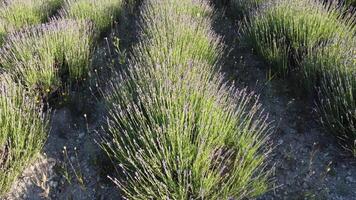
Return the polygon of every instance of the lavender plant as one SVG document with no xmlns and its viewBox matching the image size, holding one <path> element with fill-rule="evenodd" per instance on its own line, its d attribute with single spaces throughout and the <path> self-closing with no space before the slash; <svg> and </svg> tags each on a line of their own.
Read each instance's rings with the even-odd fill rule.
<svg viewBox="0 0 356 200">
<path fill-rule="evenodd" d="M 93 41 L 94 33 L 91 24 L 85 21 L 63 20 L 58 20 L 32 28 L 26 29 L 20 32 L 15 33 L 8 37 L 4 46 L 1 50 L 0 61 L 3 68 L 14 75 L 29 88 L 37 90 L 41 93 L 47 93 L 55 91 L 64 84 L 78 81 L 84 78 L 88 75 L 90 64 L 90 58 L 93 47 Z"/>
<path fill-rule="evenodd" d="M 141 41 L 134 50 L 129 69 L 111 81 L 110 87 L 104 94 L 108 111 L 106 133 L 103 137 L 102 147 L 124 174 L 119 177 L 112 177 L 113 181 L 119 186 L 125 199 L 226 199 L 230 198 L 239 199 L 258 196 L 268 188 L 269 170 L 265 168 L 269 150 L 265 146 L 270 127 L 261 111 L 260 106 L 253 95 L 243 90 L 238 91 L 223 84 L 221 77 L 216 74 L 217 68 L 216 64 L 220 57 L 222 48 L 221 40 L 211 32 L 211 8 L 203 1 L 179 0 L 166 1 L 160 0 L 148 0 L 144 5 L 141 20 L 142 33 Z"/>
<path fill-rule="evenodd" d="M 7 33 L 15 31 L 28 26 L 39 24 L 44 22 L 58 9 L 59 9 L 63 2 L 63 0 L 5 0 L 0 2 L 0 39 L 2 40 Z"/>
<path fill-rule="evenodd" d="M 65 18 L 87 20 L 91 21 L 95 26 L 95 30 L 101 34 L 106 32 L 112 27 L 113 23 L 120 15 L 122 11 L 124 2 L 123 0 L 65 0 L 64 8 L 60 12 L 62 17 Z"/>
<path fill-rule="evenodd" d="M 30 93 L 27 93 L 24 87 L 14 82 L 9 75 L 1 74 L 0 77 L 0 154 L 0 197 L 6 193 L 10 188 L 12 184 L 35 157 L 43 147 L 46 137 L 48 129 L 48 119 L 42 111 L 42 105 L 36 101 Z"/>
<path fill-rule="evenodd" d="M 304 55 L 310 53 L 306 50 L 312 49 L 317 46 L 332 41 L 334 37 L 338 36 L 348 38 L 352 38 L 355 31 L 351 17 L 345 19 L 337 7 L 331 4 L 326 6 L 320 2 L 313 0 L 302 0 L 298 1 L 288 0 L 280 0 L 276 1 L 269 1 L 259 9 L 251 14 L 251 19 L 247 22 L 242 34 L 249 45 L 283 76 L 291 72 L 296 74 L 296 68 L 300 67 L 299 63 L 301 62 Z"/>
<path fill-rule="evenodd" d="M 318 49 L 315 53 L 308 56 L 303 64 L 309 69 L 306 73 L 306 78 L 315 79 L 315 74 L 321 74 L 319 78 L 321 83 L 318 94 L 317 108 L 322 120 L 322 124 L 332 132 L 340 141 L 342 146 L 356 157 L 356 61 L 355 57 L 356 49 L 356 37 L 351 40 L 345 40 L 345 38 L 338 38 L 333 41 L 333 43 Z"/>
<path fill-rule="evenodd" d="M 244 37 L 254 50 L 260 55 L 275 69 L 282 75 L 297 75 L 307 90 L 311 92 L 318 92 L 317 106 L 321 119 L 322 124 L 330 130 L 343 144 L 349 150 L 356 153 L 356 137 L 355 124 L 356 120 L 355 77 L 355 48 L 356 42 L 354 33 L 356 32 L 353 15 L 346 15 L 340 12 L 340 8 L 333 4 L 323 4 L 318 1 L 310 0 L 293 1 L 291 0 L 282 0 L 269 3 L 261 7 L 256 16 L 251 17 L 246 26 L 243 32 Z"/>
</svg>

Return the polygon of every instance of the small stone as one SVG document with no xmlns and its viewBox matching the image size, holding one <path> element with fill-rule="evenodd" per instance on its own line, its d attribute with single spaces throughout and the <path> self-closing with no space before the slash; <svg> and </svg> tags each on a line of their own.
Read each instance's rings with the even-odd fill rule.
<svg viewBox="0 0 356 200">
<path fill-rule="evenodd" d="M 50 181 L 50 183 L 49 183 L 51 187 L 56 188 L 58 186 L 58 182 L 54 181 Z"/>
</svg>

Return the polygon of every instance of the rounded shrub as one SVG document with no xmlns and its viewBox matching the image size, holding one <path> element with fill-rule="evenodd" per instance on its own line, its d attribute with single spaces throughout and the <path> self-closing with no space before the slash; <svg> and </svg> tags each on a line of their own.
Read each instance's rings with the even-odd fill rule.
<svg viewBox="0 0 356 200">
<path fill-rule="evenodd" d="M 223 84 L 222 79 L 217 73 L 218 69 L 217 65 L 223 49 L 221 41 L 211 30 L 211 8 L 201 1 L 181 0 L 166 1 L 160 0 L 149 0 L 144 4 L 141 19 L 141 40 L 133 52 L 128 70 L 124 71 L 113 80 L 104 95 L 107 107 L 107 123 L 101 146 L 114 162 L 118 169 L 123 174 L 111 179 L 119 186 L 125 199 L 240 199 L 258 196 L 268 189 L 269 176 L 266 159 L 270 150 L 265 146 L 270 128 L 266 117 L 262 112 L 255 96 L 243 90 L 236 90 Z"/>
<path fill-rule="evenodd" d="M 344 19 L 340 11 L 334 6 L 330 4 L 326 6 L 320 2 L 313 0 L 302 0 L 298 1 L 290 0 L 279 0 L 277 1 L 270 1 L 256 11 L 250 14 L 252 18 L 246 24 L 242 34 L 244 38 L 257 54 L 261 55 L 276 71 L 283 75 L 298 72 L 296 68 L 300 67 L 299 63 L 302 62 L 304 55 L 309 53 L 308 50 L 331 41 L 337 36 L 342 37 L 352 37 L 355 31 L 352 20 L 348 19 Z"/>
</svg>

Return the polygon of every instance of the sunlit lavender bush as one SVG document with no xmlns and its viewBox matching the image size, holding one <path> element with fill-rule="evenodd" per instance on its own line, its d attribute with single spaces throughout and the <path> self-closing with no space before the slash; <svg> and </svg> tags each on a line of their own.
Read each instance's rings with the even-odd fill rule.
<svg viewBox="0 0 356 200">
<path fill-rule="evenodd" d="M 307 51 L 323 43 L 327 43 L 337 36 L 344 37 L 351 37 L 356 31 L 350 18 L 344 19 L 342 14 L 335 5 L 325 5 L 318 1 L 314 0 L 302 0 L 298 1 L 290 0 L 278 0 L 276 1 L 268 1 L 256 11 L 250 14 L 251 18 L 247 23 L 243 31 L 244 38 L 257 54 L 261 55 L 276 71 L 283 75 L 290 73 L 296 74 L 304 55 L 310 53 Z"/>
<path fill-rule="evenodd" d="M 352 155 L 356 157 L 356 48 L 356 38 L 351 39 L 339 38 L 327 45 L 316 49 L 314 54 L 309 55 L 303 63 L 308 70 L 305 76 L 311 79 L 315 79 L 315 71 L 322 75 L 318 77 L 321 81 L 317 104 L 318 111 L 322 119 L 322 124 L 327 128 L 339 139 L 344 148 L 352 153 Z"/>
<path fill-rule="evenodd" d="M 19 85 L 12 80 L 9 75 L 0 74 L 0 155 L 0 197 L 6 193 L 10 188 L 12 184 L 22 172 L 31 162 L 39 152 L 43 146 L 47 135 L 48 127 L 48 119 L 42 111 L 42 106 L 31 94 L 26 92 L 25 88 Z"/>
<path fill-rule="evenodd" d="M 254 96 L 243 91 L 237 91 L 223 84 L 217 73 L 216 63 L 219 59 L 222 50 L 221 41 L 211 31 L 211 8 L 201 1 L 181 0 L 166 1 L 162 0 L 148 0 L 144 6 L 141 21 L 142 33 L 141 41 L 134 50 L 129 69 L 110 82 L 111 86 L 104 94 L 107 104 L 108 114 L 106 132 L 101 145 L 123 174 L 112 178 L 119 187 L 125 199 L 241 199 L 260 195 L 268 188 L 269 170 L 265 169 L 267 156 L 269 151 L 265 144 L 270 128 Z"/>
<path fill-rule="evenodd" d="M 64 18 L 87 20 L 91 21 L 95 25 L 95 30 L 101 34 L 107 32 L 112 27 L 115 20 L 117 20 L 121 13 L 124 6 L 124 0 L 65 0 L 64 6 L 60 13 L 60 15 Z"/>
<path fill-rule="evenodd" d="M 39 24 L 44 22 L 58 9 L 59 9 L 63 2 L 63 0 L 4 0 L 0 2 L 0 43 L 6 34 L 10 32 L 18 30 L 26 26 L 34 25 Z"/>
<path fill-rule="evenodd" d="M 249 20 L 243 32 L 244 37 L 254 50 L 266 60 L 279 74 L 295 76 L 299 78 L 301 84 L 310 92 L 317 92 L 317 106 L 321 119 L 322 124 L 333 134 L 342 141 L 342 144 L 356 156 L 356 137 L 355 124 L 356 120 L 355 77 L 355 49 L 356 44 L 355 35 L 355 16 L 352 14 L 346 14 L 340 11 L 347 9 L 339 7 L 335 4 L 324 4 L 318 1 L 310 0 L 302 0 L 298 1 L 286 0 L 279 0 L 273 2 L 271 1 L 260 8 Z"/>
<path fill-rule="evenodd" d="M 29 88 L 39 90 L 39 92 L 47 94 L 56 90 L 67 83 L 79 81 L 87 77 L 90 65 L 90 58 L 93 47 L 94 32 L 90 23 L 84 21 L 64 20 L 58 20 L 36 27 L 27 29 L 13 34 L 8 37 L 1 51 L 0 62 L 3 68 L 14 75 Z"/>
</svg>

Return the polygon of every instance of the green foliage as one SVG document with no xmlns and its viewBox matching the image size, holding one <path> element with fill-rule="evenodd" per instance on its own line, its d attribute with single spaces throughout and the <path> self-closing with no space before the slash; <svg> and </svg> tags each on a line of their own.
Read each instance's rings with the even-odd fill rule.
<svg viewBox="0 0 356 200">
<path fill-rule="evenodd" d="M 1 74 L 0 77 L 0 154 L 0 196 L 1 196 L 8 191 L 12 184 L 22 172 L 31 162 L 39 152 L 43 146 L 47 135 L 48 127 L 48 119 L 42 112 L 42 107 L 30 94 L 25 91 L 24 87 L 18 85 L 10 79 L 8 75 Z"/>
<path fill-rule="evenodd" d="M 240 17 L 247 16 L 249 12 L 255 9 L 264 2 L 266 2 L 266 0 L 230 0 L 230 4 L 233 12 L 234 14 L 235 15 Z"/>
<path fill-rule="evenodd" d="M 87 77 L 90 65 L 90 58 L 93 47 L 93 39 L 94 35 L 92 27 L 89 23 L 83 21 L 63 20 L 59 20 L 36 27 L 27 29 L 17 33 L 15 33 L 8 37 L 1 52 L 0 58 L 0 62 L 3 68 L 13 74 L 29 88 L 38 90 L 41 93 L 53 92 L 68 82 L 76 82 Z"/>
<path fill-rule="evenodd" d="M 318 48 L 316 52 L 308 56 L 304 62 L 306 69 L 306 76 L 310 79 L 316 79 L 315 74 L 321 74 L 320 81 L 319 101 L 317 105 L 318 111 L 322 118 L 323 125 L 333 132 L 340 140 L 346 149 L 356 156 L 356 56 L 356 38 L 345 40 L 345 38 L 337 38 L 332 43 L 320 48 Z"/>
<path fill-rule="evenodd" d="M 295 73 L 295 67 L 300 67 L 298 66 L 305 54 L 310 53 L 306 50 L 312 49 L 323 43 L 327 43 L 337 36 L 344 37 L 351 37 L 355 31 L 352 25 L 352 21 L 342 19 L 341 13 L 333 6 L 325 7 L 323 4 L 313 0 L 302 0 L 298 1 L 288 0 L 280 0 L 282 1 L 271 2 L 263 8 L 251 14 L 252 16 L 255 15 L 247 24 L 243 32 L 246 40 L 253 48 L 261 56 L 279 72 L 285 75 L 290 72 Z"/>
<path fill-rule="evenodd" d="M 216 64 L 222 52 L 221 42 L 211 31 L 211 8 L 200 1 L 182 0 L 165 1 L 161 0 L 149 0 L 144 6 L 141 20 L 142 34 L 141 41 L 134 50 L 129 69 L 111 82 L 111 87 L 104 94 L 107 103 L 108 117 L 106 130 L 108 134 L 103 137 L 102 147 L 121 169 L 123 173 L 119 178 L 113 178 L 114 182 L 120 187 L 126 199 L 225 199 L 232 198 L 239 199 L 257 196 L 265 192 L 268 187 L 268 170 L 264 170 L 268 150 L 264 145 L 270 128 L 254 96 L 243 91 L 235 91 L 222 83 L 221 77 L 216 75 Z"/>
<path fill-rule="evenodd" d="M 36 25 L 44 22 L 58 9 L 59 9 L 63 2 L 63 0 L 8 0 L 10 1 L 5 1 L 1 3 L 0 8 L 0 36 L 2 40 L 5 35 L 10 32 L 18 30 L 26 26 Z"/>
<path fill-rule="evenodd" d="M 355 7 L 356 5 L 356 0 L 345 0 L 344 3 L 345 5 L 349 7 L 350 6 L 351 6 Z"/>
<path fill-rule="evenodd" d="M 317 88 L 319 94 L 317 107 L 322 119 L 322 123 L 347 146 L 349 150 L 356 151 L 356 134 L 355 125 L 356 121 L 355 70 L 355 50 L 356 42 L 354 35 L 356 31 L 354 23 L 354 16 L 342 14 L 341 9 L 331 4 L 326 5 L 314 0 L 302 0 L 298 1 L 288 0 L 280 0 L 282 1 L 271 2 L 261 7 L 256 13 L 251 13 L 252 16 L 243 30 L 243 34 L 246 40 L 258 54 L 262 56 L 279 74 L 286 75 L 290 75 L 298 77 L 307 90 L 312 91 Z"/>
<path fill-rule="evenodd" d="M 114 20 L 118 19 L 122 11 L 123 5 L 124 0 L 65 0 L 65 4 L 64 8 L 60 14 L 65 18 L 76 19 L 83 19 L 91 21 L 95 26 L 95 30 L 102 34 L 108 31 L 112 27 Z"/>
</svg>

